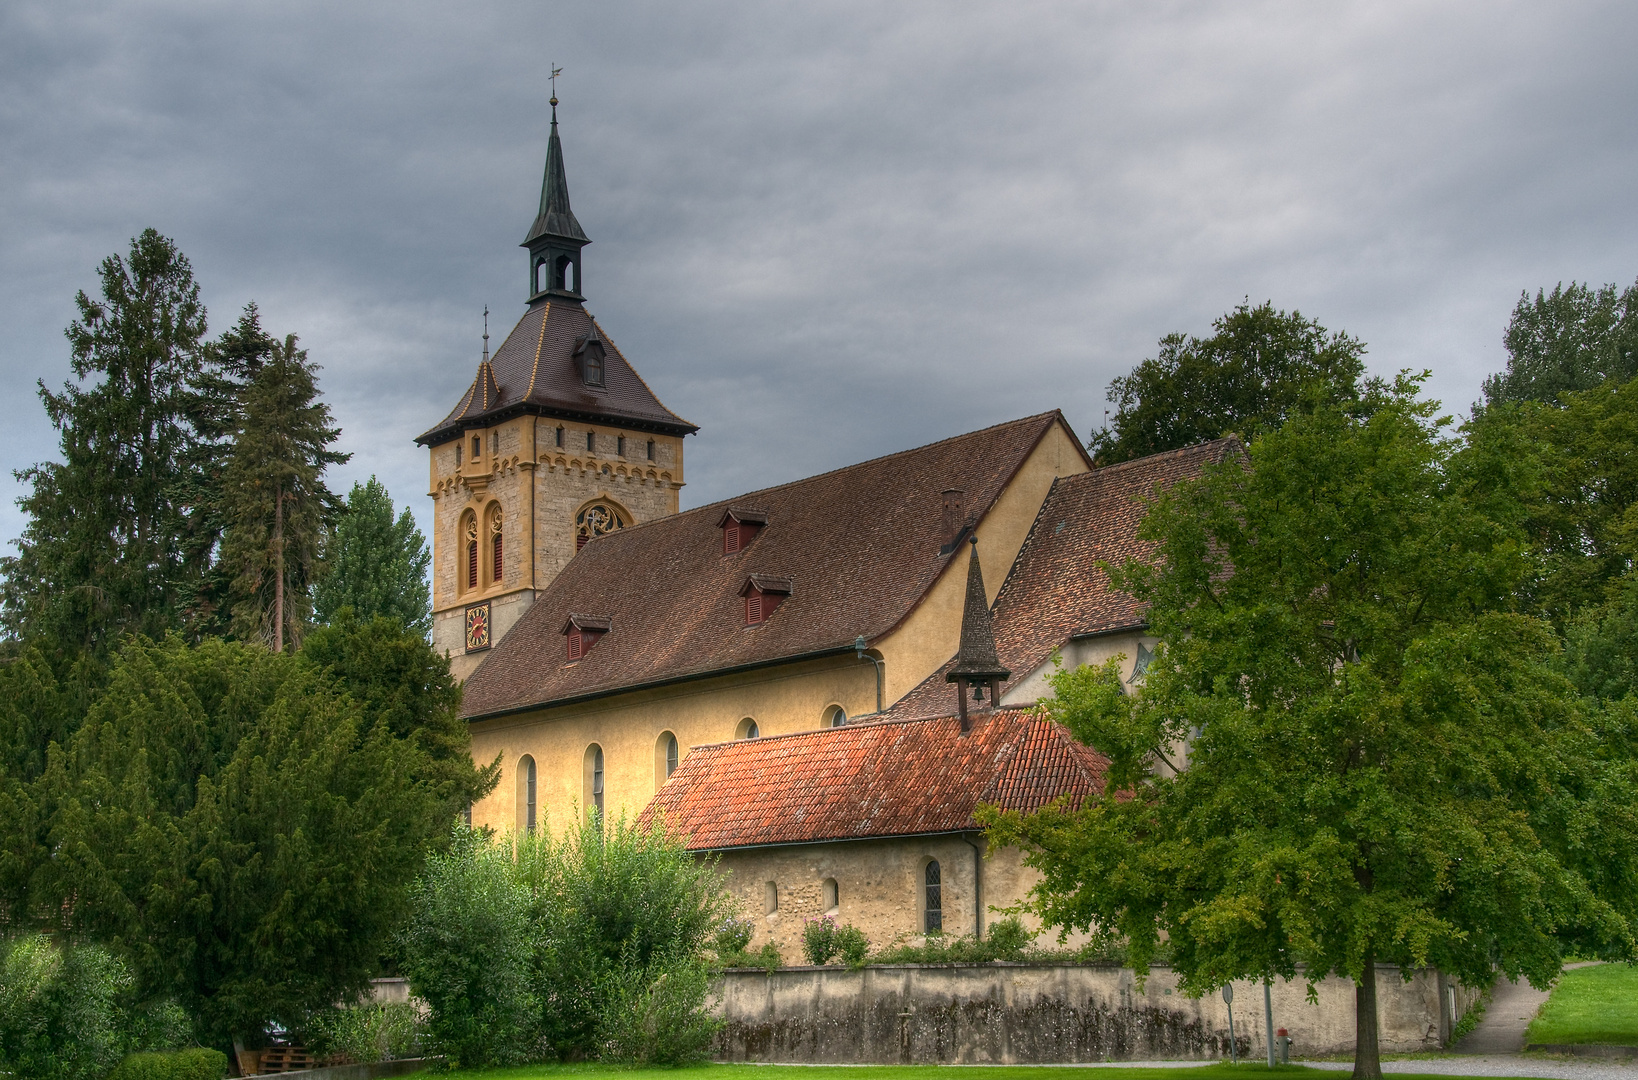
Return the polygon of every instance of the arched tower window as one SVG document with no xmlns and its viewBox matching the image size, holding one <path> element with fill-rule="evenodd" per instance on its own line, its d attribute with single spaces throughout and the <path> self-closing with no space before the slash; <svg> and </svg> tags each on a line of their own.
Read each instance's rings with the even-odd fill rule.
<svg viewBox="0 0 1638 1080">
<path fill-rule="evenodd" d="M 500 508 L 497 504 L 488 510 L 487 540 L 490 568 L 490 584 L 499 584 L 503 581 L 504 562 L 503 516 Z"/>
<path fill-rule="evenodd" d="M 535 761 L 531 756 L 525 755 L 519 760 L 517 778 L 518 819 L 520 827 L 527 832 L 531 832 L 535 829 L 537 821 L 537 770 Z"/>
<path fill-rule="evenodd" d="M 926 864 L 924 875 L 925 882 L 924 915 L 924 933 L 942 932 L 942 890 L 940 865 L 937 860 L 931 859 Z"/>
<path fill-rule="evenodd" d="M 754 718 L 745 717 L 737 725 L 735 739 L 753 739 L 758 738 L 760 734 L 759 727 Z"/>
<path fill-rule="evenodd" d="M 460 538 L 460 548 L 463 566 L 460 572 L 464 591 L 477 589 L 479 584 L 479 545 L 477 519 L 475 513 L 469 510 L 461 517 Z"/>
<path fill-rule="evenodd" d="M 599 500 L 582 507 L 575 517 L 576 551 L 592 539 L 626 527 L 630 524 L 630 516 L 623 509 L 605 500 Z"/>
<path fill-rule="evenodd" d="M 560 257 L 557 261 L 557 276 L 556 287 L 564 291 L 569 292 L 575 292 L 575 266 L 572 258 L 566 255 Z"/>
<path fill-rule="evenodd" d="M 534 291 L 538 293 L 550 289 L 550 264 L 544 259 L 536 261 L 534 277 Z"/>
</svg>

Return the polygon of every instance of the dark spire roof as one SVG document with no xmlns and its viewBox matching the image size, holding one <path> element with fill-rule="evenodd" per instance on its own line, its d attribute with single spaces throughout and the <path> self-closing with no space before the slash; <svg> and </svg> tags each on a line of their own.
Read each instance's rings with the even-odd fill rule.
<svg viewBox="0 0 1638 1080">
<path fill-rule="evenodd" d="M 551 236 L 584 243 L 590 242 L 571 210 L 555 111 L 556 101 L 555 96 L 552 100 L 552 117 L 547 157 L 539 212 L 522 246 L 528 246 L 542 237 Z"/>
<path fill-rule="evenodd" d="M 971 543 L 966 596 L 956 665 L 946 675 L 948 682 L 988 683 L 992 680 L 1004 681 L 1010 677 L 1011 672 L 1002 667 L 997 654 L 990 609 L 986 598 L 980 563 L 976 552 L 977 536 L 972 536 Z"/>
</svg>

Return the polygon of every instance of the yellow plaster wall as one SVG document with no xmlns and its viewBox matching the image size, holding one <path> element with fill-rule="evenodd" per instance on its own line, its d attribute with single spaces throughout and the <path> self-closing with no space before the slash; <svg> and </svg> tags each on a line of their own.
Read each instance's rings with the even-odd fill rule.
<svg viewBox="0 0 1638 1080">
<path fill-rule="evenodd" d="M 1088 471 L 1074 435 L 1061 424 L 1053 425 L 976 527 L 980 562 L 988 601 L 994 600 L 1055 478 Z M 886 663 L 886 699 L 889 707 L 944 664 L 958 649 L 969 559 L 958 552 L 920 604 L 900 625 L 874 645 Z"/>
<path fill-rule="evenodd" d="M 483 765 L 501 755 L 503 775 L 494 793 L 473 806 L 473 822 L 503 831 L 519 828 L 518 763 L 526 753 L 536 760 L 538 812 L 561 832 L 577 808 L 586 806 L 585 754 L 593 743 L 602 747 L 605 759 L 605 814 L 638 813 L 654 795 L 663 777 L 657 758 L 661 735 L 669 731 L 679 738 L 679 758 L 686 757 L 689 747 L 732 740 L 742 718 L 755 718 L 763 737 L 820 728 L 831 705 L 840 705 L 850 717 L 874 711 L 875 679 L 874 666 L 849 654 L 616 696 L 471 724 L 473 759 Z"/>
</svg>

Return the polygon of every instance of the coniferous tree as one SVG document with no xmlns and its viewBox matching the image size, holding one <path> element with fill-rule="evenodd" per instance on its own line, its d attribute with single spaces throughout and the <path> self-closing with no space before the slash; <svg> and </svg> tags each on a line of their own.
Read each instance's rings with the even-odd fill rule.
<svg viewBox="0 0 1638 1080">
<path fill-rule="evenodd" d="M 11 637 L 47 634 L 67 646 L 104 654 L 120 633 L 137 632 L 157 636 L 176 624 L 189 587 L 184 542 L 190 498 L 198 491 L 189 476 L 195 438 L 189 419 L 194 399 L 191 382 L 201 368 L 206 316 L 189 263 L 172 242 L 150 228 L 132 241 L 127 258 L 111 255 L 100 264 L 101 299 L 77 293 L 78 319 L 67 330 L 76 380 L 55 393 L 40 384 L 39 393 L 51 421 L 61 432 L 62 461 L 41 463 L 15 474 L 31 488 L 18 502 L 28 516 L 16 555 L 3 560 L 3 624 Z"/>
<path fill-rule="evenodd" d="M 316 621 L 328 624 L 343 607 L 350 607 L 361 620 L 381 615 L 398 619 L 406 627 L 423 635 L 431 632 L 430 594 L 427 576 L 431 554 L 407 507 L 395 520 L 393 503 L 385 487 L 373 475 L 366 484 L 355 484 L 348 496 L 346 508 L 325 544 L 325 570 L 314 590 Z"/>
<path fill-rule="evenodd" d="M 261 641 L 277 652 L 300 645 L 301 631 L 311 613 L 310 590 L 314 579 L 321 537 L 336 511 L 337 501 L 321 480 L 326 466 L 345 462 L 351 456 L 327 449 L 338 436 L 327 405 L 318 400 L 316 369 L 291 334 L 278 344 L 241 394 L 241 410 L 231 458 L 225 470 L 223 498 L 227 528 L 222 547 L 222 560 L 233 575 L 233 632 L 240 637 Z"/>
</svg>

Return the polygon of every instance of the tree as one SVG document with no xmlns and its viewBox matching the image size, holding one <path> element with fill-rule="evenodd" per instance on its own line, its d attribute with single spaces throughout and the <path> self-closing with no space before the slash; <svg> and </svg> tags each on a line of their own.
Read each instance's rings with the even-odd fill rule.
<svg viewBox="0 0 1638 1080">
<path fill-rule="evenodd" d="M 189 585 L 183 541 L 192 487 L 188 471 L 195 436 L 188 421 L 194 398 L 190 382 L 201 368 L 206 318 L 189 262 L 168 239 L 149 228 L 132 241 L 127 259 L 112 254 L 100 264 L 101 300 L 77 293 L 78 320 L 68 328 L 74 378 L 91 385 L 66 384 L 59 393 L 38 387 L 49 418 L 60 431 L 62 461 L 41 463 L 16 474 L 31 490 L 18 501 L 28 518 L 15 556 L 2 560 L 4 630 L 13 637 L 45 634 L 66 645 L 105 655 L 122 633 L 161 634 L 176 623 Z"/>
<path fill-rule="evenodd" d="M 1503 339 L 1508 355 L 1507 369 L 1486 379 L 1483 388 L 1487 405 L 1533 401 L 1555 402 L 1567 393 L 1592 389 L 1609 379 L 1626 380 L 1638 371 L 1638 283 L 1619 292 L 1613 283 L 1597 289 L 1573 280 L 1567 288 L 1561 281 L 1550 295 L 1539 289 L 1533 301 L 1527 292 L 1520 295 Z"/>
<path fill-rule="evenodd" d="M 1110 758 L 1109 791 L 1077 812 L 1051 811 L 1030 818 L 989 814 L 998 842 L 1021 842 L 1044 877 L 1035 899 L 1047 921 L 1129 941 L 1133 961 L 1145 970 L 1163 932 L 1185 989 L 1200 993 L 1236 978 L 1344 975 L 1357 983 L 1355 1076 L 1377 1078 L 1376 962 L 1412 969 L 1431 964 L 1475 986 L 1491 979 L 1492 965 L 1546 987 L 1569 949 L 1627 959 L 1638 955 L 1638 787 L 1631 758 L 1605 756 L 1568 683 L 1548 667 L 1554 639 L 1545 623 L 1510 611 L 1512 590 L 1529 567 L 1507 462 L 1444 439 L 1435 404 L 1417 398 L 1417 381 L 1402 376 L 1359 413 L 1324 404 L 1251 443 L 1249 467 L 1232 461 L 1160 496 L 1141 531 L 1156 547 L 1156 559 L 1119 568 L 1116 581 L 1148 606 L 1151 630 L 1163 639 L 1138 695 L 1126 695 L 1114 665 L 1058 673 L 1053 714 Z M 1151 767 L 1162 757 L 1181 771 Z"/>
<path fill-rule="evenodd" d="M 227 528 L 221 558 L 234 574 L 233 630 L 239 637 L 266 642 L 275 652 L 283 651 L 287 641 L 298 648 L 310 609 L 309 590 L 315 574 L 321 536 L 336 512 L 336 500 L 321 481 L 326 466 L 345 462 L 351 456 L 327 449 L 340 433 L 332 424 L 328 406 L 317 400 L 316 369 L 290 334 L 276 347 L 242 393 L 240 420 L 224 479 Z"/>
<path fill-rule="evenodd" d="M 1310 387 L 1318 386 L 1317 397 L 1335 403 L 1358 398 L 1365 345 L 1342 332 L 1333 333 L 1297 312 L 1276 311 L 1268 301 L 1252 309 L 1247 301 L 1214 322 L 1214 335 L 1204 339 L 1173 332 L 1160 340 L 1159 353 L 1110 383 L 1108 399 L 1117 406 L 1112 428 L 1096 433 L 1088 446 L 1100 464 L 1110 464 L 1189 445 L 1234 432 L 1248 437 L 1279 424 L 1311 396 Z"/>
<path fill-rule="evenodd" d="M 350 607 L 358 617 L 367 619 L 379 615 L 398 618 L 405 626 L 423 634 L 431 633 L 430 591 L 427 574 L 432 556 L 407 507 L 394 521 L 392 498 L 373 475 L 366 484 L 355 484 L 348 497 L 345 511 L 324 544 L 324 571 L 314 590 L 316 620 L 329 623 L 343 607 Z"/>
<path fill-rule="evenodd" d="M 447 843 L 455 806 L 486 790 L 466 754 L 464 783 L 456 773 L 455 746 L 436 759 L 416 733 L 398 726 L 427 694 L 420 684 L 392 694 L 379 673 L 374 686 L 349 683 L 338 668 L 249 644 L 211 640 L 192 647 L 175 634 L 160 644 L 134 639 L 116 656 L 108 685 L 66 743 L 50 748 L 44 773 L 21 788 L 27 813 L 0 819 L 0 926 L 34 927 L 103 944 L 128 962 L 144 1001 L 173 998 L 188 1011 L 201 1037 L 220 1048 L 275 1021 L 295 1030 L 312 1014 L 365 990 L 407 909 L 407 891 L 429 853 Z M 351 630 L 392 654 L 398 643 L 374 623 Z M 348 630 L 328 627 L 333 652 L 354 656 L 364 649 L 336 639 Z M 399 630 L 396 636 L 437 662 L 427 641 Z M 403 701 L 396 722 L 377 702 Z"/>
</svg>

